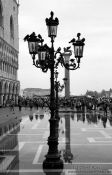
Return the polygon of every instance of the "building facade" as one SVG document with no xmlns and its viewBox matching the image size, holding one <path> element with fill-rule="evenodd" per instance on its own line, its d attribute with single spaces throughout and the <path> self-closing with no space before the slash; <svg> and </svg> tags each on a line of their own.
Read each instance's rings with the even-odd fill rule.
<svg viewBox="0 0 112 175">
<path fill-rule="evenodd" d="M 19 45 L 18 26 L 18 11 L 19 5 L 17 1 L 18 0 L 0 0 L 0 106 L 2 106 L 6 104 L 8 100 L 13 99 L 16 105 L 18 102 L 18 98 L 20 86 L 20 81 L 19 83 L 17 74 L 18 68 L 18 63 Z"/>
<path fill-rule="evenodd" d="M 46 89 L 36 88 L 27 88 L 23 90 L 23 97 L 28 98 L 39 97 L 43 97 L 49 95 L 50 95 L 50 89 Z"/>
</svg>

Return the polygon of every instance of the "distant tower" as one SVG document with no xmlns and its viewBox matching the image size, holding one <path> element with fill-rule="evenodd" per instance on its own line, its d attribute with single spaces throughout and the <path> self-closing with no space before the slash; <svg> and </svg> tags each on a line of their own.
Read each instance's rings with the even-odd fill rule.
<svg viewBox="0 0 112 175">
<path fill-rule="evenodd" d="M 18 68 L 18 62 L 19 46 L 18 27 L 18 2 L 15 0 L 0 0 L 0 104 L 1 106 L 6 104 L 8 100 L 12 99 L 12 97 L 17 105 L 18 101 L 18 98 L 20 86 L 20 81 L 19 83 L 17 74 Z"/>
<path fill-rule="evenodd" d="M 68 98 L 70 97 L 70 71 L 65 68 L 65 76 L 66 80 L 65 87 L 65 97 Z M 63 55 L 65 59 L 65 62 L 68 63 L 69 63 L 69 59 L 72 53 L 71 52 L 71 51 L 67 52 L 64 52 Z"/>
</svg>

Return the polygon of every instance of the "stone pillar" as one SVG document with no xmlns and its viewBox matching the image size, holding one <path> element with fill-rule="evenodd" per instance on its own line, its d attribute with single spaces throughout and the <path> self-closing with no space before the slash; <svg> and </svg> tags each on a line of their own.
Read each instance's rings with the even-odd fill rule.
<svg viewBox="0 0 112 175">
<path fill-rule="evenodd" d="M 67 80 L 65 84 L 65 96 L 67 100 L 70 96 L 70 71 L 65 68 L 65 77 Z M 65 52 L 63 55 L 65 59 L 65 63 L 69 63 L 70 55 L 71 57 L 71 52 Z"/>
<path fill-rule="evenodd" d="M 9 101 L 12 97 L 12 94 L 9 94 Z"/>
<path fill-rule="evenodd" d="M 3 104 L 3 94 L 0 94 L 0 106 L 4 105 Z"/>
<path fill-rule="evenodd" d="M 13 93 L 12 97 L 14 101 L 15 104 L 16 95 L 14 94 Z"/>
<path fill-rule="evenodd" d="M 3 107 L 5 104 L 5 94 L 3 94 Z"/>
<path fill-rule="evenodd" d="M 10 94 L 8 94 L 8 102 L 10 98 Z"/>
<path fill-rule="evenodd" d="M 5 106 L 8 98 L 8 94 L 5 94 L 4 103 Z"/>
<path fill-rule="evenodd" d="M 70 96 L 70 77 L 69 72 L 70 74 L 69 69 L 68 71 L 65 67 L 65 77 L 67 80 L 65 86 L 65 97 L 68 99 Z"/>
<path fill-rule="evenodd" d="M 3 104 L 5 107 L 6 101 L 6 94 L 4 94 L 3 97 Z"/>
<path fill-rule="evenodd" d="M 18 105 L 18 95 L 16 95 L 15 98 L 15 104 Z"/>
</svg>

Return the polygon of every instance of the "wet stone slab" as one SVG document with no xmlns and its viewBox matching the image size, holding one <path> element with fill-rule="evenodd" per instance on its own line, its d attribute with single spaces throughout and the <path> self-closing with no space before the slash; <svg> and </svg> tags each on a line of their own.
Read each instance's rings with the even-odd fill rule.
<svg viewBox="0 0 112 175">
<path fill-rule="evenodd" d="M 61 159 L 63 159 L 64 165 L 63 173 L 59 175 L 112 175 L 112 153 L 111 149 L 112 145 L 112 136 L 111 132 L 112 128 L 110 125 L 109 118 L 107 118 L 107 122 L 104 126 L 101 118 L 98 118 L 98 114 L 92 113 L 74 113 L 70 112 L 60 114 L 59 133 L 59 144 L 58 148 L 61 154 Z M 14 166 L 7 166 L 13 168 L 5 172 L 2 171 L 1 173 L 10 173 L 7 175 L 44 175 L 42 167 L 42 163 L 48 151 L 48 146 L 47 142 L 49 134 L 49 121 L 50 115 L 43 110 L 38 111 L 31 115 L 22 116 L 22 120 L 16 125 L 16 118 L 13 122 L 14 125 L 7 123 L 8 132 L 7 136 L 8 142 L 6 140 L 4 134 L 4 140 L 1 140 L 1 147 L 0 149 L 4 151 L 5 156 L 9 154 L 11 156 L 18 154 L 15 163 L 13 160 Z M 56 175 L 50 171 L 47 175 Z M 14 151 L 16 147 L 18 152 L 18 153 Z M 4 160 L 0 159 L 0 164 Z M 54 172 L 58 175 L 60 172 Z M 12 148 L 12 152 L 10 151 Z"/>
</svg>

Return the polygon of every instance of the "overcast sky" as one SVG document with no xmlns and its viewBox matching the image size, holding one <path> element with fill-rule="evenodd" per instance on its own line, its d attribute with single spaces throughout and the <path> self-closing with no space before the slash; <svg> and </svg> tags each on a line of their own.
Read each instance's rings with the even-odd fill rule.
<svg viewBox="0 0 112 175">
<path fill-rule="evenodd" d="M 19 15 L 19 67 L 18 78 L 21 84 L 21 89 L 29 87 L 46 88 L 50 88 L 50 76 L 49 72 L 44 74 L 40 69 L 35 68 L 32 64 L 32 59 L 28 52 L 28 48 L 27 43 L 22 40 L 26 34 L 30 34 L 34 31 L 37 35 L 41 34 L 45 40 L 46 43 L 50 44 L 50 38 L 48 38 L 47 27 L 46 28 L 45 18 L 50 16 L 50 12 L 54 10 L 54 17 L 58 17 L 59 21 L 58 32 L 57 38 L 55 40 L 55 46 L 56 48 L 60 46 L 63 48 L 64 47 L 70 46 L 69 41 L 74 37 L 76 38 L 77 33 L 80 32 L 82 37 L 86 38 L 84 51 L 84 55 L 81 61 L 80 69 L 74 71 L 70 71 L 70 92 L 75 95 L 84 94 L 88 90 L 92 90 L 101 91 L 102 89 L 109 90 L 112 86 L 112 0 L 20 0 Z M 63 83 L 62 79 L 64 78 L 64 68 L 61 68 L 59 78 L 60 82 Z"/>
</svg>

